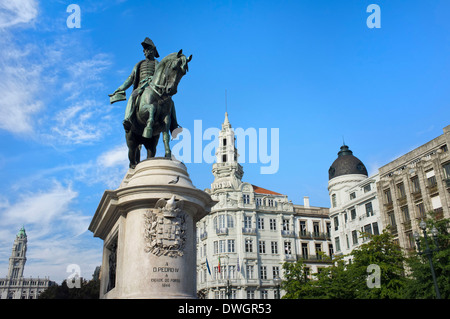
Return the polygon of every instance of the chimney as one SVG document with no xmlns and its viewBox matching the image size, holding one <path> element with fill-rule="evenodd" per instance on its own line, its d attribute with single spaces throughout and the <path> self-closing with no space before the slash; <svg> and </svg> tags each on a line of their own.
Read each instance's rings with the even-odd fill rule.
<svg viewBox="0 0 450 319">
<path fill-rule="evenodd" d="M 310 207 L 309 198 L 308 196 L 304 196 L 304 206 L 305 208 L 309 208 Z"/>
</svg>

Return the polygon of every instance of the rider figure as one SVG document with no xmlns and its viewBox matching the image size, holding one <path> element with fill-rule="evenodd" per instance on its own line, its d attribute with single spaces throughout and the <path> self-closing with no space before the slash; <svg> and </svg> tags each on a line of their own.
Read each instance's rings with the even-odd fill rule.
<svg viewBox="0 0 450 319">
<path fill-rule="evenodd" d="M 133 69 L 130 75 L 120 87 L 115 90 L 113 94 L 127 90 L 133 84 L 133 91 L 127 103 L 123 125 L 126 132 L 130 131 L 132 124 L 131 119 L 135 111 L 138 100 L 142 93 L 153 77 L 158 61 L 154 59 L 160 57 L 157 50 L 152 40 L 146 37 L 144 41 L 141 43 L 143 47 L 143 51 L 146 59 L 137 63 Z"/>
</svg>

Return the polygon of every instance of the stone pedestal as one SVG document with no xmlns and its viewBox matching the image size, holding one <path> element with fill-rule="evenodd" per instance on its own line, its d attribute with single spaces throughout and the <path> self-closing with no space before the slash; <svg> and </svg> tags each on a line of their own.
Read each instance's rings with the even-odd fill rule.
<svg viewBox="0 0 450 319">
<path fill-rule="evenodd" d="M 178 161 L 164 158 L 153 158 L 139 163 L 135 169 L 130 169 L 118 189 L 112 191 L 106 190 L 89 227 L 96 237 L 101 238 L 104 242 L 101 276 L 100 298 L 196 298 L 196 222 L 206 215 L 215 203 L 208 194 L 194 187 L 190 179 L 184 164 Z"/>
</svg>

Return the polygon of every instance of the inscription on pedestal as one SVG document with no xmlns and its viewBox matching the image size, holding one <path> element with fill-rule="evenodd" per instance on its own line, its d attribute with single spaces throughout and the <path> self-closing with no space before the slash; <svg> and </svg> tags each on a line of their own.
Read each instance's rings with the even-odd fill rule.
<svg viewBox="0 0 450 319">
<path fill-rule="evenodd" d="M 152 270 L 155 275 L 155 277 L 150 279 L 151 283 L 158 283 L 163 287 L 170 287 L 171 284 L 180 284 L 182 279 L 178 278 L 173 278 L 172 274 L 178 274 L 179 270 L 179 268 L 175 267 L 170 267 L 168 263 L 166 263 L 164 267 L 153 267 Z"/>
</svg>

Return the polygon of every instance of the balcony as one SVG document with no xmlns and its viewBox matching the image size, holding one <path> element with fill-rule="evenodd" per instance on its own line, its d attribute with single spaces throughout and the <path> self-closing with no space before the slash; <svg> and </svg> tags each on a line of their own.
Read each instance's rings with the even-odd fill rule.
<svg viewBox="0 0 450 319">
<path fill-rule="evenodd" d="M 216 234 L 219 235 L 227 235 L 228 233 L 228 228 L 226 227 L 222 227 L 220 228 L 216 228 Z"/>
<path fill-rule="evenodd" d="M 295 237 L 295 235 L 293 231 L 285 230 L 281 230 L 281 233 L 282 237 Z"/>
<path fill-rule="evenodd" d="M 406 205 L 407 201 L 407 199 L 406 195 L 403 195 L 403 196 L 397 199 L 399 207 L 400 206 Z"/>
<path fill-rule="evenodd" d="M 330 239 L 330 235 L 326 233 L 317 232 L 313 232 L 312 234 L 312 238 L 314 239 L 321 240 L 325 240 Z"/>
<path fill-rule="evenodd" d="M 205 230 L 204 232 L 200 234 L 200 240 L 204 240 L 207 239 L 208 235 L 207 237 L 207 233 Z"/>
<path fill-rule="evenodd" d="M 390 210 L 393 209 L 393 202 L 391 201 L 388 202 L 384 204 L 386 210 Z"/>
<path fill-rule="evenodd" d="M 315 255 L 297 255 L 297 258 L 303 260 L 303 262 L 308 263 L 332 263 L 331 259 L 329 256 Z"/>
<path fill-rule="evenodd" d="M 311 232 L 308 232 L 303 230 L 299 232 L 299 237 L 302 239 L 312 239 L 312 237 Z"/>
<path fill-rule="evenodd" d="M 414 200 L 417 200 L 422 198 L 422 195 L 420 190 L 418 190 L 411 193 L 411 194 Z"/>
<path fill-rule="evenodd" d="M 245 235 L 256 235 L 256 228 L 252 228 L 244 227 L 242 229 L 242 234 Z"/>
</svg>

